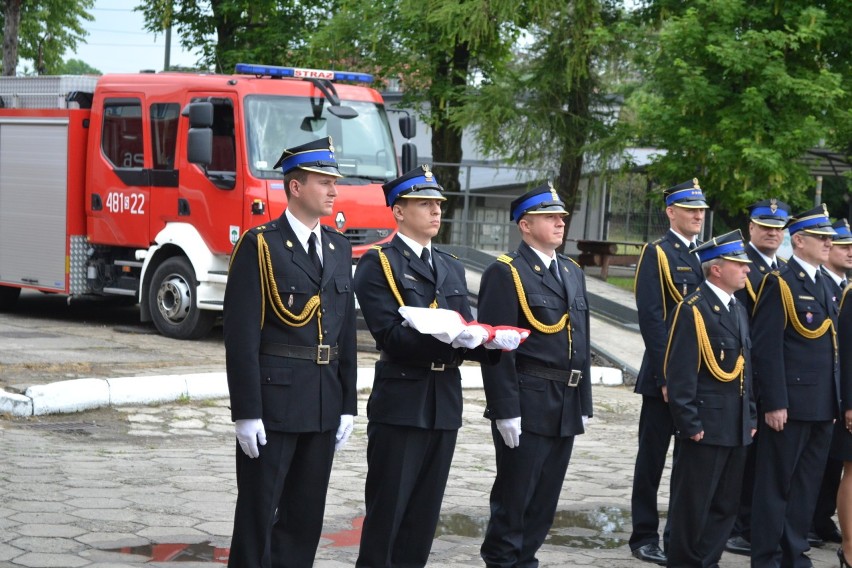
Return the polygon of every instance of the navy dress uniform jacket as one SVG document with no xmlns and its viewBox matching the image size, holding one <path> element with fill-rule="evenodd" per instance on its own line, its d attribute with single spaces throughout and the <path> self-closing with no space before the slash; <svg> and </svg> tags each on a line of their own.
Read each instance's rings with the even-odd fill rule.
<svg viewBox="0 0 852 568">
<path fill-rule="evenodd" d="M 818 421 L 833 420 L 838 414 L 839 377 L 832 329 L 816 339 L 808 339 L 797 332 L 790 318 L 796 317 L 806 330 L 816 330 L 827 319 L 831 320 L 836 331 L 838 308 L 832 301 L 826 285 L 821 292 L 794 257 L 777 272 L 765 277 L 752 320 L 753 361 L 755 381 L 760 398 L 761 413 L 786 408 L 789 420 Z M 786 316 L 781 291 L 780 279 L 786 283 L 791 292 L 794 312 Z M 825 305 L 820 300 L 821 296 L 826 298 Z"/>
<path fill-rule="evenodd" d="M 490 419 L 522 417 L 522 431 L 553 437 L 573 436 L 583 433 L 582 416 L 593 416 L 590 377 L 591 357 L 589 335 L 590 318 L 583 271 L 566 256 L 557 255 L 562 282 L 558 282 L 527 243 L 522 243 L 516 252 L 507 255 L 514 259 L 512 264 L 518 271 L 532 316 L 544 324 L 555 324 L 567 312 L 572 335 L 572 350 L 568 351 L 568 331 L 548 334 L 534 330 L 520 306 L 517 292 L 509 266 L 502 262 L 495 262 L 486 269 L 482 277 L 478 305 L 480 321 L 493 325 L 504 324 L 530 329 L 532 334 L 514 351 L 503 353 L 498 364 L 482 368 L 487 404 L 485 416 Z M 570 387 L 563 383 L 519 373 L 515 364 L 526 360 L 537 365 L 565 371 L 578 370 L 584 374 L 577 387 Z"/>
<path fill-rule="evenodd" d="M 266 430 L 294 433 L 336 431 L 342 414 L 357 415 L 355 313 L 351 281 L 351 245 L 345 237 L 332 228 L 322 227 L 323 272 L 320 276 L 283 214 L 277 221 L 249 230 L 244 234 L 234 251 L 226 289 L 224 317 L 224 338 L 232 420 L 262 418 Z M 261 354 L 262 341 L 308 347 L 318 345 L 317 315 L 301 327 L 286 326 L 275 314 L 261 281 L 258 253 L 258 235 L 268 244 L 277 293 L 284 307 L 295 314 L 300 314 L 310 298 L 319 292 L 323 343 L 339 348 L 339 358 L 321 366 L 311 360 Z"/>
<path fill-rule="evenodd" d="M 752 441 L 751 430 L 757 426 L 756 406 L 752 394 L 751 347 L 747 317 L 742 309 L 738 308 L 729 312 L 712 290 L 700 285 L 697 291 L 687 297 L 677 310 L 671 328 L 667 353 L 666 376 L 669 404 L 678 437 L 687 439 L 704 430 L 703 444 L 733 447 L 749 445 Z M 738 376 L 729 382 L 723 382 L 715 378 L 701 358 L 693 308 L 697 308 L 702 318 L 713 353 L 722 371 L 731 372 L 741 351 L 745 360 L 742 386 Z"/>
<path fill-rule="evenodd" d="M 699 260 L 670 229 L 664 236 L 644 247 L 637 269 L 635 284 L 635 294 L 640 330 L 646 347 L 634 390 L 641 395 L 660 397 L 664 379 L 663 370 L 668 334 L 668 325 L 678 302 L 694 291 L 704 279 Z M 665 282 L 661 281 L 660 252 L 665 255 L 668 271 L 662 271 Z"/>
<path fill-rule="evenodd" d="M 402 325 L 403 319 L 398 310 L 399 304 L 392 294 L 377 250 L 371 249 L 359 260 L 354 277 L 354 288 L 367 325 L 383 357 L 376 365 L 373 387 L 367 407 L 370 422 L 421 428 L 455 430 L 462 425 L 462 396 L 460 372 L 456 367 L 465 359 L 485 361 L 498 356 L 497 352 L 488 352 L 482 347 L 472 350 L 457 348 Z M 428 264 L 417 256 L 400 238 L 396 237 L 380 248 L 389 261 L 396 286 L 406 306 L 427 307 L 436 300 L 439 308 L 456 311 L 467 321 L 472 320 L 463 265 L 455 257 L 432 246 L 432 256 L 436 271 L 435 277 Z M 432 364 L 452 366 L 443 371 L 431 371 Z"/>
<path fill-rule="evenodd" d="M 747 284 L 743 289 L 736 291 L 734 295 L 745 308 L 750 319 L 753 313 L 756 299 L 759 293 L 762 282 L 765 276 L 771 272 L 770 266 L 766 263 L 764 259 L 751 245 L 745 247 L 746 254 L 752 262 L 749 266 L 751 270 L 747 275 Z M 779 268 L 787 262 L 776 256 Z"/>
</svg>

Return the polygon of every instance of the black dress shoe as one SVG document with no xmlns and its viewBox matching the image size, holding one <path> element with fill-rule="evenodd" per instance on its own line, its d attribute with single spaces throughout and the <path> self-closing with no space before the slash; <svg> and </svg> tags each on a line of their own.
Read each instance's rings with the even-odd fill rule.
<svg viewBox="0 0 852 568">
<path fill-rule="evenodd" d="M 838 529 L 833 524 L 831 526 L 824 527 L 824 529 L 815 531 L 816 533 L 822 540 L 827 542 L 838 543 L 838 544 L 842 542 L 842 536 Z"/>
<path fill-rule="evenodd" d="M 642 546 L 632 551 L 632 555 L 636 558 L 642 561 L 649 562 L 664 566 L 667 562 L 667 558 L 664 552 L 660 548 L 658 544 L 652 543 Z"/>
<path fill-rule="evenodd" d="M 807 535 L 807 539 L 808 543 L 811 547 L 821 547 L 824 543 L 823 539 L 814 532 L 809 531 Z"/>
<path fill-rule="evenodd" d="M 725 550 L 731 553 L 736 554 L 750 556 L 751 552 L 751 547 L 750 542 L 741 536 L 735 536 L 730 538 L 726 541 Z"/>
</svg>

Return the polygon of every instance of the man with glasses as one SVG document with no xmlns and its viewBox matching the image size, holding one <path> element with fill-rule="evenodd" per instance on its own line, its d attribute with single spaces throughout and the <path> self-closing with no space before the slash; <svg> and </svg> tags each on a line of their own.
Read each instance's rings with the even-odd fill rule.
<svg viewBox="0 0 852 568">
<path fill-rule="evenodd" d="M 784 266 L 766 276 L 757 297 L 752 322 L 752 349 L 755 379 L 763 421 L 757 452 L 752 521 L 751 564 L 753 568 L 812 565 L 805 553 L 810 548 L 807 539 L 831 439 L 833 421 L 839 414 L 839 384 L 836 337 L 837 311 L 819 266 L 827 261 L 834 232 L 824 205 L 790 218 L 787 224 L 793 247 L 793 255 Z"/>
<path fill-rule="evenodd" d="M 778 269 L 787 261 L 777 256 L 777 252 L 783 241 L 785 226 L 790 214 L 790 207 L 776 198 L 771 198 L 749 205 L 749 242 L 745 249 L 751 263 L 745 287 L 733 293 L 750 319 L 756 298 L 764 277 L 769 273 Z M 757 436 L 747 450 L 748 455 L 743 474 L 741 495 L 737 518 L 725 547 L 727 551 L 737 554 L 750 555 L 750 535 L 752 494 L 754 483 L 754 474 Z"/>
<path fill-rule="evenodd" d="M 837 496 L 842 470 L 842 461 L 830 456 L 827 462 L 812 524 L 812 535 L 808 538 L 813 542 L 814 538 L 824 541 L 838 543 L 842 542 L 842 536 L 832 518 L 836 508 Z M 829 289 L 832 301 L 839 307 L 843 292 L 848 283 L 847 276 L 852 267 L 852 236 L 847 219 L 840 219 L 832 225 L 837 234 L 832 238 L 832 246 L 829 252 L 828 261 L 822 265 L 821 270 Z"/>
</svg>

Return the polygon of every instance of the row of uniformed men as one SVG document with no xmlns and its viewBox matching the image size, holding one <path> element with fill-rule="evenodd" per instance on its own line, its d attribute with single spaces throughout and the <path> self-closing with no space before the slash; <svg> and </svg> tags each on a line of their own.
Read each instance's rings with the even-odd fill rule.
<svg viewBox="0 0 852 568">
<path fill-rule="evenodd" d="M 428 560 L 462 416 L 462 396 L 459 366 L 464 360 L 481 361 L 498 471 L 490 495 L 491 514 L 480 555 L 490 567 L 537 566 L 535 555 L 551 526 L 575 439 L 592 413 L 588 303 L 583 270 L 556 250 L 562 246 L 567 210 L 549 183 L 514 199 L 509 211 L 521 234 L 523 244 L 486 268 L 480 284 L 478 323 L 472 321 L 463 267 L 458 259 L 431 244 L 441 224 L 442 188 L 427 167 L 418 168 L 382 186 L 399 228 L 395 238 L 363 255 L 351 277 L 351 246 L 343 236 L 318 222 L 332 211 L 339 174 L 330 137 L 284 151 L 276 167 L 282 167 L 289 206 L 278 220 L 245 232 L 233 252 L 224 304 L 224 335 L 231 410 L 237 436 L 236 463 L 238 492 L 229 567 L 311 566 L 321 533 L 324 507 L 334 451 L 347 442 L 356 412 L 355 292 L 368 327 L 381 353 L 368 403 L 366 509 L 356 566 L 379 568 L 424 566 Z M 430 311 L 437 316 L 458 313 L 454 334 L 428 319 Z"/>
<path fill-rule="evenodd" d="M 832 224 L 824 205 L 791 217 L 789 207 L 774 198 L 751 205 L 748 245 L 737 230 L 704 243 L 698 242 L 707 203 L 696 179 L 665 190 L 669 232 L 644 248 L 637 270 L 635 289 L 640 328 L 646 348 L 635 391 L 643 396 L 632 499 L 633 529 L 629 544 L 635 558 L 662 565 L 682 567 L 716 566 L 724 550 L 751 555 L 752 567 L 810 566 L 808 538 L 830 445 L 837 459 L 852 464 L 852 348 L 852 308 L 841 309 L 848 271 L 852 268 L 852 234 L 845 218 Z M 675 441 L 668 520 L 663 534 L 665 551 L 659 547 L 657 496 L 672 434 Z M 777 256 L 785 228 L 791 236 L 793 256 L 786 261 Z M 830 521 L 837 489 L 827 491 L 830 509 L 816 516 L 817 526 Z M 852 503 L 838 502 L 841 524 L 852 523 Z"/>
</svg>

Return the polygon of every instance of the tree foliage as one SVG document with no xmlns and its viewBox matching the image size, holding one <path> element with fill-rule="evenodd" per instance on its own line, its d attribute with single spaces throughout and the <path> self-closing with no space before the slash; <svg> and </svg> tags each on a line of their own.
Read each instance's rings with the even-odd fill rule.
<svg viewBox="0 0 852 568">
<path fill-rule="evenodd" d="M 87 33 L 84 28 L 85 22 L 94 20 L 88 11 L 94 6 L 94 0 L 5 0 L 1 16 L 4 20 L 4 75 L 15 75 L 18 60 L 24 59 L 32 62 L 32 67 L 29 72 L 44 74 L 54 74 L 62 62 L 66 49 L 74 50 L 79 43 L 85 40 Z M 16 4 L 20 7 L 20 20 L 17 27 L 11 21 L 7 22 L 6 14 L 9 8 Z M 18 42 L 11 41 L 14 37 Z"/>
<path fill-rule="evenodd" d="M 200 65 L 224 73 L 232 73 L 236 63 L 242 62 L 272 65 L 302 65 L 309 40 L 336 5 L 334 0 L 318 0 L 307 3 L 296 0 L 213 0 L 204 3 L 193 0 L 157 0 L 139 5 L 136 10 L 143 12 L 147 30 L 160 34 L 169 26 L 176 30 L 183 48 L 201 51 Z"/>
<path fill-rule="evenodd" d="M 554 170 L 556 175 L 553 183 L 571 211 L 577 202 L 581 175 L 591 144 L 598 142 L 598 149 L 612 119 L 612 104 L 603 96 L 607 70 L 612 68 L 611 62 L 617 59 L 623 39 L 617 32 L 623 28 L 621 3 L 596 0 L 551 3 L 544 12 L 533 16 L 529 23 L 533 42 L 508 65 L 499 69 L 490 82 L 469 90 L 469 110 L 461 119 L 461 124 L 474 127 L 478 139 L 486 150 L 504 156 L 512 163 Z"/>
<path fill-rule="evenodd" d="M 66 75 L 102 75 L 101 71 L 93 67 L 87 63 L 78 59 L 72 58 L 63 62 L 57 66 L 54 72 L 55 74 Z"/>
<path fill-rule="evenodd" d="M 838 141 L 836 125 L 847 117 L 852 97 L 850 86 L 850 44 L 848 25 L 852 4 L 845 0 L 789 0 L 769 2 L 758 0 L 665 0 L 647 2 L 642 13 L 649 28 L 648 42 L 637 51 L 643 75 L 641 86 L 629 98 L 625 114 L 628 118 L 626 134 L 637 144 L 658 147 L 666 152 L 650 168 L 663 187 L 697 176 L 716 211 L 728 217 L 738 216 L 747 204 L 771 195 L 781 197 L 796 208 L 808 206 L 807 196 L 814 183 L 801 159 L 807 150 L 827 141 Z"/>
</svg>

